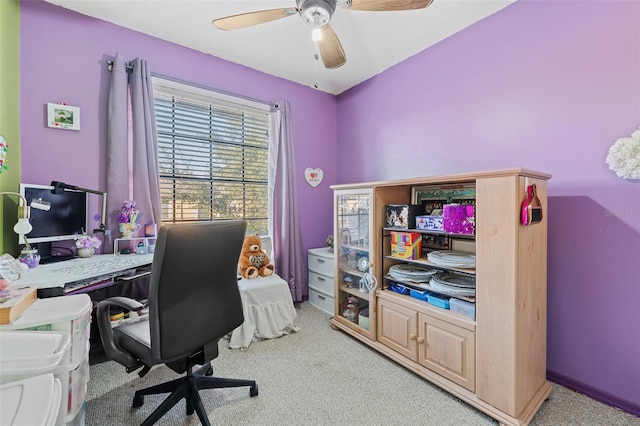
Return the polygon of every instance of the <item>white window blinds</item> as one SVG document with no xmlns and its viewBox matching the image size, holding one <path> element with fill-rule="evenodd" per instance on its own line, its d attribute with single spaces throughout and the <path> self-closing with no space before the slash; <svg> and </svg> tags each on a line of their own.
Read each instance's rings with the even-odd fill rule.
<svg viewBox="0 0 640 426">
<path fill-rule="evenodd" d="M 207 221 L 217 219 L 244 218 L 248 224 L 247 233 L 268 234 L 268 220 L 267 192 L 268 188 L 268 142 L 269 114 L 267 106 L 232 97 L 212 91 L 154 77 L 154 99 L 158 138 L 158 160 L 163 222 Z"/>
</svg>

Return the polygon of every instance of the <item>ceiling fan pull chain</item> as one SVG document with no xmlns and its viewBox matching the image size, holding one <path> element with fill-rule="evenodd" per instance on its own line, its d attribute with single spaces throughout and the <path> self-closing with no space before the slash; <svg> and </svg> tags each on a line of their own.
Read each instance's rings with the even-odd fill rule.
<svg viewBox="0 0 640 426">
<path fill-rule="evenodd" d="M 320 60 L 319 41 L 314 41 L 314 50 L 315 48 L 314 57 L 315 63 L 314 67 L 314 71 L 316 76 L 316 82 L 312 85 L 316 89 L 320 88 L 319 87 L 318 80 L 319 82 L 319 76 L 321 71 L 320 66 Z"/>
</svg>

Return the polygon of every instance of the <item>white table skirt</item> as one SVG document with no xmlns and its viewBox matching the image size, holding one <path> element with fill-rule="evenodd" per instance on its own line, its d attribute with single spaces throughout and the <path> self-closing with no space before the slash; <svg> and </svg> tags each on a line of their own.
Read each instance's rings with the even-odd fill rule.
<svg viewBox="0 0 640 426">
<path fill-rule="evenodd" d="M 244 323 L 233 331 L 229 337 L 229 348 L 235 348 L 246 349 L 252 341 L 280 337 L 291 332 L 297 332 L 300 328 L 294 323 L 297 315 L 287 283 L 276 274 L 268 277 L 261 277 L 250 279 L 242 279 L 238 281 L 244 312 Z"/>
</svg>

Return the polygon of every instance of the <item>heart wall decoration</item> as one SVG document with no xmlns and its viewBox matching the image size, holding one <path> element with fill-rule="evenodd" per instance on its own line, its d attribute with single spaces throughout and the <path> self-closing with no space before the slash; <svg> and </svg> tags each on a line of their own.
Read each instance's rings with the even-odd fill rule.
<svg viewBox="0 0 640 426">
<path fill-rule="evenodd" d="M 316 187 L 322 182 L 323 178 L 323 173 L 322 169 L 318 168 L 311 168 L 309 167 L 305 169 L 305 177 L 306 181 L 313 187 Z"/>
</svg>

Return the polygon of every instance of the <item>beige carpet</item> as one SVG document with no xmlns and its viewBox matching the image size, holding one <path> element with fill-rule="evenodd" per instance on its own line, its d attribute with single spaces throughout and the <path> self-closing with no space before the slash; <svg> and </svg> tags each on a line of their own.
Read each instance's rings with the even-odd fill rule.
<svg viewBox="0 0 640 426">
<path fill-rule="evenodd" d="M 255 379 L 259 386 L 259 396 L 250 399 L 248 388 L 207 390 L 200 393 L 212 425 L 378 425 L 493 425 L 497 422 L 341 332 L 331 329 L 327 321 L 330 316 L 304 302 L 298 311 L 299 332 L 278 339 L 255 342 L 245 352 L 229 349 L 221 342 L 220 355 L 213 363 L 215 376 Z M 178 377 L 164 366 L 155 367 L 144 379 L 139 379 L 136 373 L 128 374 L 117 363 L 107 362 L 91 366 L 91 378 L 88 387 L 86 425 L 136 425 L 141 423 L 166 396 L 147 396 L 142 408 L 132 409 L 131 404 L 134 390 Z M 640 425 L 640 418 L 625 413 L 555 384 L 554 390 L 532 421 L 532 425 Z M 185 417 L 185 405 L 182 401 L 157 424 L 164 425 L 200 425 L 197 415 Z"/>
</svg>

